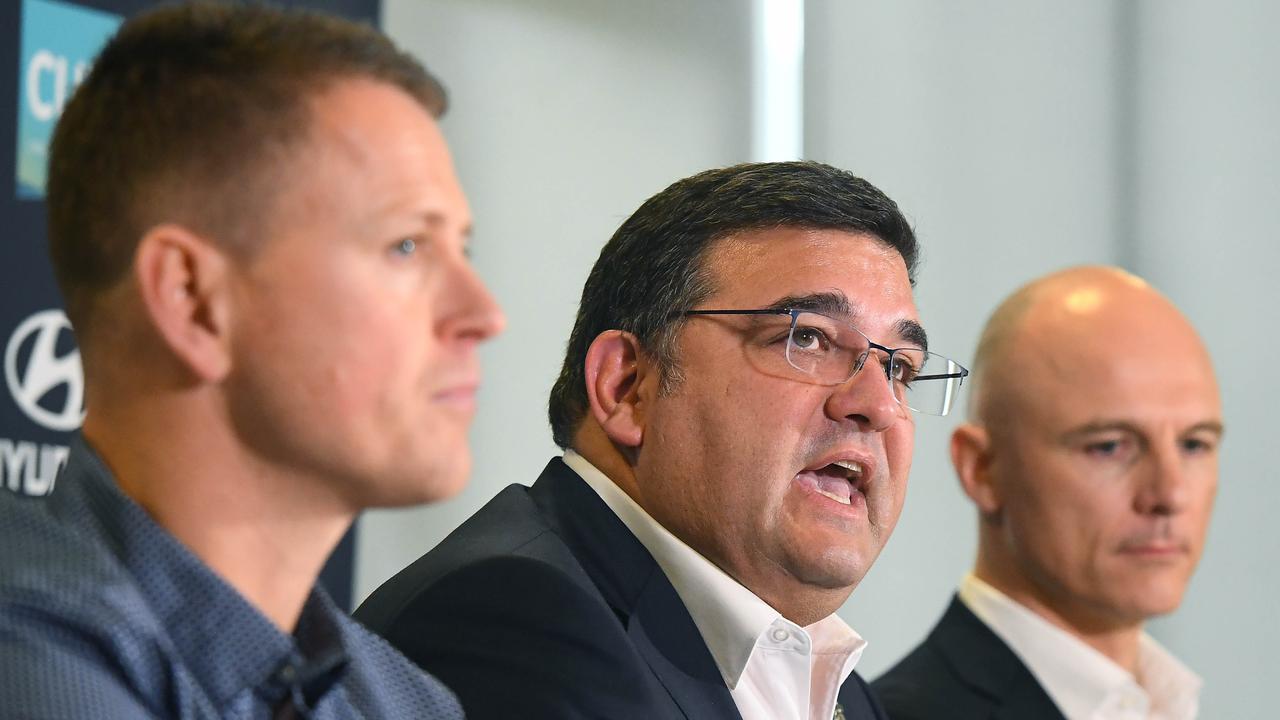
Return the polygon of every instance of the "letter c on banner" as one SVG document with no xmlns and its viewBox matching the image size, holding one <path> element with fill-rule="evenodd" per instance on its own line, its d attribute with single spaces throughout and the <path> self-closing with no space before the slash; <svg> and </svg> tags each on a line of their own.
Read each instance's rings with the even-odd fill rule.
<svg viewBox="0 0 1280 720">
<path fill-rule="evenodd" d="M 27 70 L 27 98 L 33 114 L 41 121 L 51 121 L 57 117 L 65 101 L 67 89 L 67 60 L 57 56 L 46 50 L 40 50 L 33 54 Z M 53 96 L 50 102 L 41 96 L 41 73 L 53 73 L 52 84 Z"/>
</svg>

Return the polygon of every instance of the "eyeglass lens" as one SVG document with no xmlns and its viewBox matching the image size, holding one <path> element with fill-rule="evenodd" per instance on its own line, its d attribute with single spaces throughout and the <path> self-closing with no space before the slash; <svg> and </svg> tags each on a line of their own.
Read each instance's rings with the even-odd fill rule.
<svg viewBox="0 0 1280 720">
<path fill-rule="evenodd" d="M 792 320 L 785 347 L 785 357 L 788 364 L 815 382 L 823 384 L 841 384 L 849 380 L 870 360 L 885 374 L 900 405 L 925 414 L 944 415 L 950 411 L 964 374 L 959 365 L 947 358 L 912 347 L 887 349 L 873 343 L 852 326 L 818 313 L 798 311 L 792 314 Z"/>
</svg>

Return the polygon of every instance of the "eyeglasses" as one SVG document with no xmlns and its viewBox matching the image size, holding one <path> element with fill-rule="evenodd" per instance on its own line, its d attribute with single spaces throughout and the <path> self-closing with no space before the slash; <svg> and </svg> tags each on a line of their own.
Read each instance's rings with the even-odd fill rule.
<svg viewBox="0 0 1280 720">
<path fill-rule="evenodd" d="M 842 385 L 858 373 L 875 350 L 893 394 L 899 405 L 920 413 L 943 416 L 949 413 L 968 370 L 949 358 L 914 347 L 890 348 L 874 342 L 851 325 L 815 311 L 784 308 L 779 309 L 729 310 L 688 310 L 678 314 L 685 316 L 724 315 L 758 316 L 760 320 L 750 332 L 747 344 L 748 351 L 766 371 L 800 381 L 826 385 Z"/>
</svg>

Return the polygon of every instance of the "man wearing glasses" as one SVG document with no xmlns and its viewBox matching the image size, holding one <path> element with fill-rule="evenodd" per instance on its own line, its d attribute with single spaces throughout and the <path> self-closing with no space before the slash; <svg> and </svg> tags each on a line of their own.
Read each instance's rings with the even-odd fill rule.
<svg viewBox="0 0 1280 720">
<path fill-rule="evenodd" d="M 971 717 L 1188 720 L 1196 716 L 1200 679 L 1141 630 L 1147 619 L 1176 609 L 1201 553 L 1217 482 L 1217 461 L 1222 425 L 1218 391 L 1207 350 L 1179 310 L 1140 279 L 1112 268 L 1082 267 L 1057 273 L 1023 287 L 1000 306 L 986 326 L 977 354 L 971 421 L 954 431 L 950 452 L 961 484 L 979 511 L 979 546 L 976 564 L 938 625 L 915 651 L 874 684 L 892 718 L 967 718 Z"/>
<path fill-rule="evenodd" d="M 892 201 L 863 180 L 822 164 L 796 162 L 734 166 L 681 180 L 645 202 L 607 243 L 587 281 L 562 371 L 550 395 L 550 424 L 565 457 L 552 459 L 533 487 L 511 485 L 435 549 L 376 591 L 356 615 L 457 692 L 470 718 L 780 718 L 883 717 L 853 668 L 866 643 L 835 614 L 877 557 L 900 515 L 911 458 L 916 412 L 944 414 L 967 371 L 929 350 L 911 293 L 917 246 L 910 226 Z"/>
</svg>

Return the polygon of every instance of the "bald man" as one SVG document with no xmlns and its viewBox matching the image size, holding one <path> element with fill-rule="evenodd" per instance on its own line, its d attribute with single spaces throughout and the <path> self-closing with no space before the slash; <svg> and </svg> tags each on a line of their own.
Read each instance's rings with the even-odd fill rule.
<svg viewBox="0 0 1280 720">
<path fill-rule="evenodd" d="M 1200 556 L 1217 484 L 1218 449 L 1223 430 L 1218 389 L 1205 345 L 1173 304 L 1137 277 L 1113 268 L 1083 267 L 1055 273 L 1021 288 L 997 309 L 984 330 L 977 353 L 970 421 L 953 432 L 950 450 L 956 472 L 980 519 L 977 562 L 942 618 L 923 643 L 874 684 L 891 718 L 1194 718 L 1201 680 L 1142 631 L 1146 619 L 1176 610 Z"/>
</svg>

